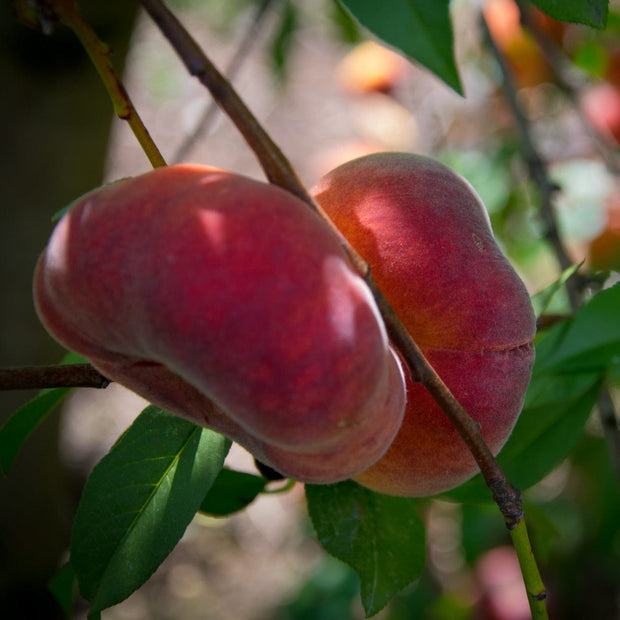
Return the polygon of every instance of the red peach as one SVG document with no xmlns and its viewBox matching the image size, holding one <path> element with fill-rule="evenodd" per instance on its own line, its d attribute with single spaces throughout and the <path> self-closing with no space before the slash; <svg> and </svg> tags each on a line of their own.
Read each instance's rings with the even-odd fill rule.
<svg viewBox="0 0 620 620">
<path fill-rule="evenodd" d="M 325 176 L 311 192 L 327 214 L 369 264 L 375 280 L 404 325 L 452 392 L 481 426 L 482 435 L 494 454 L 498 452 L 508 437 L 521 410 L 532 367 L 535 319 L 526 289 L 494 240 L 486 210 L 469 184 L 443 165 L 428 158 L 402 153 L 379 153 L 348 162 Z M 461 438 L 423 386 L 408 381 L 407 406 L 403 425 L 385 457 L 354 479 L 372 489 L 394 495 L 415 496 L 432 495 L 454 487 L 476 474 L 477 465 Z"/>
<path fill-rule="evenodd" d="M 404 406 L 403 378 L 372 296 L 362 279 L 353 271 L 330 229 L 303 202 L 281 189 L 228 172 L 204 166 L 182 165 L 159 169 L 130 180 L 100 188 L 81 198 L 58 223 L 35 272 L 34 292 L 38 313 L 50 333 L 67 347 L 84 355 L 104 374 L 130 388 L 157 405 L 231 437 L 277 471 L 303 481 L 328 482 L 345 479 L 368 467 L 384 454 L 401 424 Z"/>
</svg>

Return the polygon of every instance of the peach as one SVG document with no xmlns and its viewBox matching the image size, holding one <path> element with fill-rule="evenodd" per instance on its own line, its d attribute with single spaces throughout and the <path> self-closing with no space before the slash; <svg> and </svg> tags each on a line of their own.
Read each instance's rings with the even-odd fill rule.
<svg viewBox="0 0 620 620">
<path fill-rule="evenodd" d="M 602 82 L 591 87 L 584 95 L 581 102 L 582 108 L 585 115 L 597 131 L 608 139 L 613 145 L 620 145 L 620 88 L 616 87 L 608 82 Z"/>
<path fill-rule="evenodd" d="M 320 205 L 369 265 L 375 280 L 415 341 L 458 400 L 481 426 L 482 436 L 495 454 L 499 451 L 509 435 L 521 410 L 534 358 L 532 343 L 536 322 L 526 289 L 494 240 L 488 216 L 481 201 L 467 182 L 443 165 L 428 158 L 404 153 L 377 153 L 343 164 L 323 177 L 311 192 Z M 401 430 L 385 456 L 354 479 L 375 491 L 404 496 L 425 496 L 447 491 L 476 474 L 477 466 L 464 442 L 422 385 L 407 380 L 407 409 Z"/>
<path fill-rule="evenodd" d="M 179 164 L 95 190 L 80 199 L 58 223 L 35 271 L 34 294 L 38 314 L 49 332 L 65 346 L 86 356 L 103 374 L 137 392 L 156 405 L 222 433 L 248 448 L 259 460 L 288 476 L 310 482 L 330 482 L 345 479 L 367 468 L 385 453 L 400 426 L 404 409 L 404 378 L 370 291 L 350 266 L 332 231 L 302 201 L 279 188 L 215 168 Z"/>
</svg>

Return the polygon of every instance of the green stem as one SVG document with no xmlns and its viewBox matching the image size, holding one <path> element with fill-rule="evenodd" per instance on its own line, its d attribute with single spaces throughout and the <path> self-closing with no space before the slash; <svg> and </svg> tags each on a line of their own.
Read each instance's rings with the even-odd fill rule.
<svg viewBox="0 0 620 620">
<path fill-rule="evenodd" d="M 121 119 L 127 121 L 143 150 L 154 168 L 166 166 L 166 162 L 151 137 L 129 97 L 109 58 L 110 50 L 109 46 L 100 40 L 92 28 L 84 19 L 75 0 L 51 0 L 51 6 L 62 23 L 71 29 L 80 41 L 100 76 L 111 99 L 116 115 Z"/>
<path fill-rule="evenodd" d="M 533 620 L 544 620 L 548 619 L 548 615 L 546 605 L 546 590 L 539 571 L 529 538 L 525 520 L 521 520 L 510 532 L 513 545 L 516 551 L 522 574 L 527 594 Z"/>
</svg>

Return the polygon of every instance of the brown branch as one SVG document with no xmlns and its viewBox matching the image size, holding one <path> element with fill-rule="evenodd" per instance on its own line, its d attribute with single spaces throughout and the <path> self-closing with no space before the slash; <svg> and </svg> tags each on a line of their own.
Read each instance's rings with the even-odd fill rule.
<svg viewBox="0 0 620 620">
<path fill-rule="evenodd" d="M 531 178 L 539 190 L 541 202 L 540 209 L 540 216 L 544 225 L 544 233 L 545 237 L 552 247 L 562 272 L 574 265 L 560 236 L 553 206 L 553 200 L 560 187 L 550 179 L 547 162 L 543 159 L 534 143 L 530 125 L 518 99 L 516 86 L 508 63 L 492 36 L 483 14 L 481 12 L 480 21 L 484 38 L 500 69 L 502 77 L 502 89 L 507 102 L 512 112 L 519 135 L 523 157 L 526 163 Z M 574 311 L 579 305 L 581 297 L 578 273 L 574 275 L 565 282 L 571 306 Z"/>
<path fill-rule="evenodd" d="M 453 396 L 414 342 L 372 278 L 369 267 L 312 199 L 288 161 L 228 82 L 219 72 L 178 20 L 160 0 L 139 0 L 169 41 L 191 74 L 197 77 L 206 87 L 235 124 L 257 157 L 269 181 L 293 193 L 322 215 L 340 241 L 343 248 L 372 291 L 394 343 L 402 353 L 415 379 L 421 381 L 433 396 L 454 425 L 471 451 L 504 517 L 507 527 L 513 528 L 522 517 L 520 492 L 511 485 L 482 438 L 479 425 L 473 420 Z"/>
<path fill-rule="evenodd" d="M 274 184 L 283 187 L 307 202 L 307 192 L 294 170 L 275 143 L 247 108 L 239 96 L 204 53 L 196 41 L 192 38 L 172 12 L 160 0 L 139 0 L 184 63 L 189 73 L 206 86 L 219 105 L 233 122 L 257 157 L 269 181 Z"/>
<path fill-rule="evenodd" d="M 74 364 L 72 365 L 31 366 L 12 368 L 0 368 L 0 390 L 43 389 L 61 387 L 75 387 L 106 388 L 111 382 L 89 364 Z"/>
<path fill-rule="evenodd" d="M 524 159 L 530 175 L 540 194 L 540 216 L 544 225 L 544 236 L 552 247 L 561 270 L 564 271 L 572 267 L 573 263 L 560 236 L 553 206 L 553 200 L 560 187 L 552 181 L 549 175 L 547 163 L 540 154 L 534 143 L 531 128 L 517 96 L 517 91 L 508 62 L 495 42 L 483 14 L 480 13 L 480 22 L 484 38 L 500 69 L 502 76 L 502 90 L 512 112 L 518 132 Z M 573 312 L 578 307 L 581 301 L 581 287 L 579 274 L 575 274 L 566 281 L 566 288 Z"/>
<path fill-rule="evenodd" d="M 240 43 L 228 64 L 224 73 L 230 83 L 241 68 L 243 62 L 248 56 L 250 50 L 256 42 L 258 34 L 270 7 L 274 0 L 262 0 L 255 12 L 247 29 L 240 38 Z M 183 161 L 193 147 L 208 131 L 219 109 L 216 101 L 212 99 L 208 104 L 193 130 L 191 130 L 172 158 L 172 162 L 178 162 Z"/>
</svg>

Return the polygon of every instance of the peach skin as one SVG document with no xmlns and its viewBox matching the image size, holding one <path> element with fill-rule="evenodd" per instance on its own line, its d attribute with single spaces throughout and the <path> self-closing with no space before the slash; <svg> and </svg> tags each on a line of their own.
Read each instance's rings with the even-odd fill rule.
<svg viewBox="0 0 620 620">
<path fill-rule="evenodd" d="M 383 324 L 367 285 L 353 271 L 331 230 L 303 202 L 279 188 L 219 169 L 194 164 L 167 167 L 96 190 L 79 199 L 57 225 L 35 271 L 34 296 L 38 314 L 51 335 L 68 348 L 85 355 L 98 370 L 161 407 L 224 434 L 248 448 L 261 461 L 288 476 L 307 482 L 332 482 L 348 478 L 373 464 L 386 452 L 403 419 L 405 388 L 399 361 L 390 347 Z"/>
<path fill-rule="evenodd" d="M 370 266 L 373 277 L 407 329 L 451 391 L 481 427 L 482 436 L 495 455 L 505 443 L 520 413 L 534 360 L 535 319 L 526 288 L 496 244 L 487 214 L 473 187 L 448 168 L 428 158 L 404 153 L 376 153 L 346 163 L 324 176 L 312 191 L 314 198 Z M 475 475 L 478 467 L 460 436 L 423 386 L 408 380 L 405 420 L 387 455 L 354 479 L 375 491 L 404 496 L 427 496 L 449 490 Z"/>
</svg>

